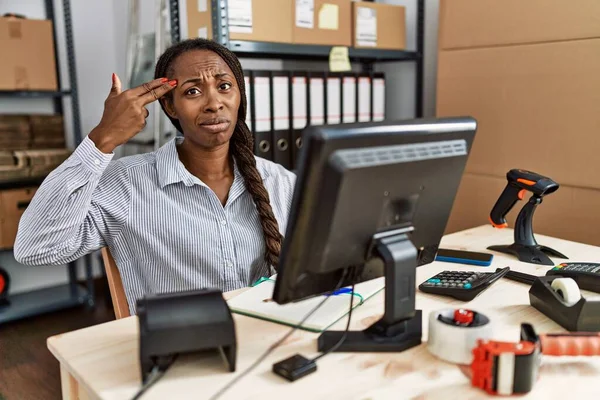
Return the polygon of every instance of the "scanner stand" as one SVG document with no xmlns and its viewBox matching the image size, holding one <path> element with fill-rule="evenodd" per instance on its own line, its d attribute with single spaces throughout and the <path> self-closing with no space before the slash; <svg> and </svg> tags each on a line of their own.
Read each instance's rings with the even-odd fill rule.
<svg viewBox="0 0 600 400">
<path fill-rule="evenodd" d="M 509 254 L 516 256 L 520 261 L 528 263 L 544 265 L 552 265 L 556 264 L 549 258 L 549 255 L 559 258 L 568 259 L 565 255 L 551 248 L 538 244 L 535 239 L 533 232 L 533 215 L 537 207 L 542 201 L 541 196 L 533 195 L 520 211 L 517 218 L 514 231 L 514 243 L 510 245 L 501 245 L 489 246 L 487 249 Z"/>
<path fill-rule="evenodd" d="M 156 367 L 161 371 L 165 371 L 178 354 L 218 349 L 224 358 L 228 371 L 233 372 L 236 367 L 236 339 L 234 322 L 229 308 L 222 295 L 221 290 L 211 289 L 203 289 L 185 292 L 147 296 L 137 302 L 137 310 L 140 334 L 140 344 L 139 351 L 142 380 L 146 383 L 152 370 Z"/>
<path fill-rule="evenodd" d="M 385 312 L 381 319 L 363 331 L 324 331 L 318 339 L 318 350 L 323 353 L 336 346 L 342 337 L 346 335 L 342 344 L 335 348 L 333 352 L 400 352 L 421 344 L 422 332 L 422 310 L 415 310 L 415 279 L 417 263 L 417 251 L 406 234 L 400 234 L 376 240 L 374 249 L 384 263 L 385 287 Z"/>
</svg>

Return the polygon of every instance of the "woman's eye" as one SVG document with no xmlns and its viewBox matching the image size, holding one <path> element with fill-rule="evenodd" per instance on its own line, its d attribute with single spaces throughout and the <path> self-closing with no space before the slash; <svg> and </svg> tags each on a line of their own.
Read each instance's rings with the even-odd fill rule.
<svg viewBox="0 0 600 400">
<path fill-rule="evenodd" d="M 200 91 L 196 88 L 191 88 L 186 91 L 187 96 L 188 95 L 195 95 L 200 93 Z"/>
<path fill-rule="evenodd" d="M 224 83 L 219 86 L 221 90 L 227 90 L 231 88 L 233 86 L 229 83 Z"/>
</svg>

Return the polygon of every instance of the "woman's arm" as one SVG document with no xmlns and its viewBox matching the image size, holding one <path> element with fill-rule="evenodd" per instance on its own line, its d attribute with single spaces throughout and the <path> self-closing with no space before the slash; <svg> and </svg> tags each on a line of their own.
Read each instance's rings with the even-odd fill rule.
<svg viewBox="0 0 600 400">
<path fill-rule="evenodd" d="M 15 259 L 21 263 L 31 265 L 50 265 L 63 264 L 77 259 L 106 245 L 106 237 L 118 235 L 128 217 L 131 191 L 127 170 L 119 161 L 111 162 L 113 154 L 103 154 L 87 136 L 81 144 L 69 158 L 48 176 L 40 187 L 20 220 L 14 251 Z"/>
</svg>

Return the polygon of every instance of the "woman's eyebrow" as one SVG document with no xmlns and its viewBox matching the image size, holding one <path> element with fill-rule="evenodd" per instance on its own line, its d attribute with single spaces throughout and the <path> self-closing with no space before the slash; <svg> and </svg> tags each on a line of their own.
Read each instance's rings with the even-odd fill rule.
<svg viewBox="0 0 600 400">
<path fill-rule="evenodd" d="M 182 84 L 183 85 L 187 83 L 200 83 L 204 81 L 204 78 L 200 77 L 193 77 L 195 78 L 190 78 L 184 81 Z M 222 72 L 211 75 L 216 79 L 221 79 L 227 76 L 231 77 L 230 73 L 225 72 Z"/>
</svg>

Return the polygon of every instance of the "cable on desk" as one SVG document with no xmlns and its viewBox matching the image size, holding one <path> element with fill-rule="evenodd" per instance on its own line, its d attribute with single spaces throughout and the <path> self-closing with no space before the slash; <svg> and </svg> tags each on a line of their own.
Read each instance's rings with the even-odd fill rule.
<svg viewBox="0 0 600 400">
<path fill-rule="evenodd" d="M 311 362 L 315 362 L 319 359 L 336 350 L 342 345 L 346 338 L 348 333 L 351 321 L 352 313 L 353 309 L 354 291 L 355 285 L 353 284 L 352 286 L 350 300 L 350 304 L 349 309 L 348 318 L 345 330 L 342 336 L 336 344 L 329 349 L 312 359 Z M 361 301 L 362 304 L 362 298 Z"/>
<path fill-rule="evenodd" d="M 316 306 L 296 325 L 291 328 L 285 335 L 272 345 L 253 363 L 243 372 L 228 383 L 209 399 L 211 400 L 216 400 L 248 374 L 262 362 L 278 347 L 298 329 L 302 327 L 306 320 L 312 316 L 331 296 L 327 296 Z M 339 282 L 336 286 L 336 291 L 340 288 L 347 274 L 343 274 Z M 352 302 L 353 296 L 350 296 Z"/>
<path fill-rule="evenodd" d="M 148 376 L 146 383 L 142 386 L 134 396 L 131 400 L 136 400 L 140 399 L 143 394 L 152 386 L 165 375 L 166 371 L 168 370 L 178 356 L 174 355 L 166 367 L 161 371 L 160 365 L 155 365 Z"/>
</svg>

